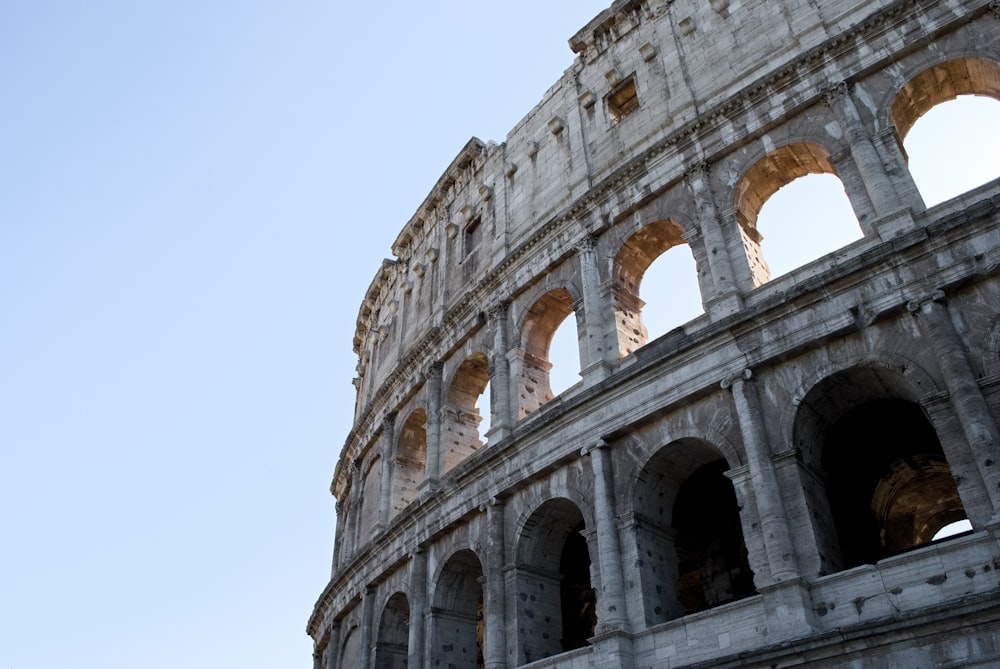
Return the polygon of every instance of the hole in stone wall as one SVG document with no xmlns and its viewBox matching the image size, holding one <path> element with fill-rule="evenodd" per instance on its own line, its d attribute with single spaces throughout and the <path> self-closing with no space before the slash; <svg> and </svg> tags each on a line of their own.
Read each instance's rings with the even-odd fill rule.
<svg viewBox="0 0 1000 669">
<path fill-rule="evenodd" d="M 580 365 L 578 332 L 575 314 L 571 312 L 562 322 L 556 330 L 549 345 L 549 360 L 552 366 L 549 372 L 549 384 L 552 396 L 558 396 L 580 380 Z"/>
<path fill-rule="evenodd" d="M 973 530 L 971 523 L 967 518 L 962 520 L 956 521 L 944 526 L 933 535 L 932 540 L 937 541 L 968 532 Z"/>
<path fill-rule="evenodd" d="M 833 421 L 828 430 L 823 449 L 823 466 L 827 476 L 826 488 L 845 568 L 876 561 L 929 543 L 941 528 L 967 517 L 954 480 L 933 427 L 917 404 L 897 399 L 878 399 L 858 404 Z"/>
<path fill-rule="evenodd" d="M 640 287 L 640 299 L 645 303 L 642 309 L 642 323 L 646 327 L 648 340 L 652 340 L 669 331 L 701 315 L 703 311 L 697 269 L 690 247 L 686 244 L 679 244 L 668 249 L 654 260 L 643 275 Z"/>
<path fill-rule="evenodd" d="M 590 561 L 587 543 L 581 532 L 584 528 L 582 521 L 573 530 L 567 538 L 563 548 L 560 563 L 561 582 L 560 587 L 563 635 L 561 641 L 563 652 L 589 645 L 587 639 L 593 636 L 596 623 L 596 595 L 590 580 Z"/>
<path fill-rule="evenodd" d="M 910 172 L 927 206 L 932 206 L 1000 177 L 1000 102 L 991 98 L 968 95 L 939 104 L 918 119 L 904 140 Z"/>
<path fill-rule="evenodd" d="M 607 97 L 607 101 L 609 116 L 612 124 L 616 124 L 629 114 L 638 109 L 639 103 L 634 79 L 630 78 L 616 87 Z"/>
<path fill-rule="evenodd" d="M 673 527 L 676 532 L 676 545 L 678 573 L 678 597 L 685 614 L 698 611 L 752 595 L 756 592 L 744 542 L 737 500 L 732 484 L 723 473 L 729 468 L 725 460 L 718 460 L 697 469 L 681 486 L 674 504 Z"/>
<path fill-rule="evenodd" d="M 773 279 L 859 239 L 863 236 L 857 219 L 839 178 L 832 174 L 810 174 L 795 179 L 781 188 L 765 201 L 758 214 L 756 229 L 762 237 L 760 244 L 761 253 L 769 269 L 769 278 Z"/>
</svg>

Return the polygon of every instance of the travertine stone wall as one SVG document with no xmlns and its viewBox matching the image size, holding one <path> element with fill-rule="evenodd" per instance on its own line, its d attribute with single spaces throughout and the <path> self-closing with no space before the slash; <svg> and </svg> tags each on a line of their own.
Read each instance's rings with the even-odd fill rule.
<svg viewBox="0 0 1000 669">
<path fill-rule="evenodd" d="M 915 121 L 933 105 L 967 93 L 1000 98 L 1000 5 L 984 1 L 618 0 L 570 39 L 576 62 L 500 144 L 470 139 L 402 230 L 362 300 L 354 343 L 358 361 L 356 418 L 331 481 L 339 513 L 332 576 L 308 623 L 317 667 L 588 667 L 869 666 L 1000 666 L 1000 210 L 998 180 L 928 209 L 910 175 L 902 142 Z M 857 240 L 773 279 L 756 217 L 766 199 L 795 178 L 817 172 L 838 177 L 858 220 Z M 677 246 L 692 254 L 704 314 L 650 342 L 638 288 L 652 260 Z M 567 317 L 577 324 L 580 381 L 556 396 L 549 381 L 552 335 Z M 946 540 L 932 540 L 938 528 L 966 518 L 973 530 Z"/>
</svg>

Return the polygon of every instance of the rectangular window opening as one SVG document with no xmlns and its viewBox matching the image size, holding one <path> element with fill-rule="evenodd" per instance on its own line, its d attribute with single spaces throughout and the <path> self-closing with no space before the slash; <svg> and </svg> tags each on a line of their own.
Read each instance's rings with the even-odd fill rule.
<svg viewBox="0 0 1000 669">
<path fill-rule="evenodd" d="M 639 104 L 634 78 L 630 78 L 617 86 L 607 97 L 607 104 L 612 125 L 617 124 L 623 118 L 638 108 Z"/>
</svg>

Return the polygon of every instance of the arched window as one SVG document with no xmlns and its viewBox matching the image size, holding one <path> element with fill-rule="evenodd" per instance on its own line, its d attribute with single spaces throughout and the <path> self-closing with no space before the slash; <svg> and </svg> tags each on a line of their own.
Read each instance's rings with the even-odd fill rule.
<svg viewBox="0 0 1000 669">
<path fill-rule="evenodd" d="M 374 669 L 405 669 L 407 665 L 410 610 L 407 598 L 403 593 L 397 592 L 388 601 L 383 611 L 379 624 L 374 656 Z"/>
<path fill-rule="evenodd" d="M 412 412 L 400 428 L 395 453 L 393 457 L 391 506 L 390 514 L 393 518 L 417 497 L 418 487 L 424 478 L 427 448 L 426 437 L 426 427 L 427 419 L 425 409 L 419 408 Z"/>
<path fill-rule="evenodd" d="M 443 414 L 443 438 L 444 468 L 446 472 L 484 445 L 480 435 L 480 425 L 483 420 L 483 412 L 488 414 L 489 406 L 481 403 L 481 397 L 489 382 L 487 357 L 482 353 L 475 353 L 462 362 L 455 374 L 449 387 Z"/>
<path fill-rule="evenodd" d="M 961 58 L 947 61 L 927 69 L 912 78 L 897 94 L 890 108 L 890 121 L 894 125 L 912 176 L 927 206 L 935 205 L 1000 176 L 1000 134 L 996 130 L 1000 123 L 1000 63 L 980 58 Z"/>
<path fill-rule="evenodd" d="M 732 483 L 724 474 L 730 465 L 714 447 L 695 439 L 684 439 L 672 443 L 658 451 L 642 470 L 634 490 L 633 507 L 635 512 L 637 551 L 643 558 L 640 570 L 646 624 L 653 625 L 690 613 L 755 594 L 752 571 L 749 565 L 741 524 L 740 510 Z"/>
<path fill-rule="evenodd" d="M 955 481 L 934 428 L 919 405 L 910 399 L 906 384 L 891 369 L 855 368 L 832 375 L 812 389 L 802 401 L 795 422 L 795 443 L 824 475 L 810 484 L 814 487 L 806 492 L 818 521 L 818 540 L 825 571 L 831 572 L 878 560 L 932 542 L 939 530 L 954 522 L 967 518 Z"/>
<path fill-rule="evenodd" d="M 381 456 L 375 456 L 366 466 L 363 480 L 362 491 L 360 521 L 358 531 L 358 547 L 362 546 L 370 539 L 375 526 L 379 519 L 379 509 L 382 480 L 381 475 Z"/>
<path fill-rule="evenodd" d="M 779 275 L 824 255 L 862 237 L 861 229 L 825 148 L 815 143 L 802 142 L 781 147 L 767 154 L 751 166 L 738 184 L 736 207 L 739 224 L 754 286 L 758 286 Z M 772 198 L 776 198 L 775 205 L 768 208 Z"/>
<path fill-rule="evenodd" d="M 434 593 L 432 614 L 431 666 L 450 667 L 467 667 L 481 669 L 484 665 L 484 641 L 485 627 L 483 615 L 483 570 L 479 558 L 469 549 L 459 551 L 450 557 L 442 570 Z"/>
<path fill-rule="evenodd" d="M 596 622 L 596 595 L 591 584 L 589 550 L 583 534 L 584 520 L 577 506 L 563 497 L 545 502 L 531 516 L 525 524 L 518 542 L 518 556 L 517 591 L 524 594 L 517 600 L 518 659 L 529 662 L 585 646 L 589 637 L 593 636 Z"/>
<path fill-rule="evenodd" d="M 573 308 L 573 298 L 566 289 L 560 288 L 545 293 L 527 311 L 521 331 L 522 347 L 514 376 L 518 405 L 518 420 L 553 398 L 554 394 L 551 379 L 555 377 L 564 383 L 571 376 L 578 376 L 580 367 L 578 338 Z M 558 374 L 552 372 L 556 366 L 560 367 Z"/>
<path fill-rule="evenodd" d="M 683 229 L 675 222 L 664 220 L 648 224 L 630 236 L 624 243 L 615 258 L 612 273 L 616 326 L 620 356 L 628 355 L 654 338 L 702 313 L 701 297 L 697 279 L 697 269 L 689 248 L 682 237 Z"/>
</svg>

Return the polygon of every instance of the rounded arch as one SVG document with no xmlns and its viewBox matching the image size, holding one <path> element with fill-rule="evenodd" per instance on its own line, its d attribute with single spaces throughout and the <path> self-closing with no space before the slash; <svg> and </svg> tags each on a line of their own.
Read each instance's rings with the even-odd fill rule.
<svg viewBox="0 0 1000 669">
<path fill-rule="evenodd" d="M 958 57 L 944 61 L 922 70 L 906 81 L 895 94 L 888 108 L 889 123 L 895 127 L 899 142 L 903 141 L 918 119 L 936 105 L 956 98 L 961 95 L 981 95 L 1000 100 L 1000 63 L 981 57 Z"/>
<path fill-rule="evenodd" d="M 732 483 L 725 475 L 732 465 L 720 449 L 703 440 L 689 437 L 673 441 L 656 451 L 641 469 L 633 488 L 631 501 L 636 525 L 634 533 L 637 553 L 644 556 L 639 571 L 646 623 L 652 625 L 693 612 L 755 594 L 753 578 L 743 534 L 739 503 Z"/>
<path fill-rule="evenodd" d="M 533 511 L 519 529 L 515 551 L 518 567 L 516 575 L 517 589 L 522 594 L 517 602 L 518 657 L 529 662 L 588 645 L 587 639 L 593 635 L 596 623 L 596 593 L 591 583 L 589 547 L 583 533 L 586 526 L 582 512 L 575 503 L 563 496 L 546 500 Z"/>
<path fill-rule="evenodd" d="M 489 382 L 489 362 L 485 353 L 475 351 L 460 363 L 447 386 L 442 422 L 443 460 L 444 472 L 449 470 L 484 445 L 480 437 L 479 426 L 484 419 L 483 412 L 489 412 L 489 406 L 480 407 L 480 399 Z"/>
<path fill-rule="evenodd" d="M 833 373 L 813 386 L 799 404 L 792 436 L 806 463 L 821 474 L 808 481 L 806 495 L 811 504 L 821 554 L 829 572 L 871 562 L 928 543 L 940 528 L 967 516 L 936 429 L 921 404 L 918 390 L 897 370 L 882 366 L 856 366 Z"/>
<path fill-rule="evenodd" d="M 568 316 L 574 313 L 574 305 L 579 298 L 568 284 L 546 291 L 537 297 L 525 311 L 519 328 L 521 345 L 527 354 L 543 360 L 548 360 L 549 346 L 556 330 Z"/>
<path fill-rule="evenodd" d="M 520 351 L 512 372 L 512 380 L 515 385 L 519 420 L 552 399 L 554 395 L 549 375 L 553 367 L 553 358 L 558 358 L 561 365 L 570 365 L 572 358 L 576 358 L 576 370 L 579 371 L 579 333 L 574 339 L 574 351 L 552 352 L 551 345 L 556 332 L 565 321 L 574 314 L 574 307 L 577 299 L 568 284 L 542 292 L 524 312 L 519 328 Z"/>
<path fill-rule="evenodd" d="M 337 667 L 350 667 L 359 666 L 361 659 L 360 628 L 355 622 L 343 633 L 343 640 L 338 651 L 339 659 Z"/>
<path fill-rule="evenodd" d="M 612 285 L 619 356 L 628 355 L 646 343 L 650 338 L 643 312 L 646 303 L 639 295 L 647 272 L 658 260 L 672 260 L 677 256 L 665 257 L 666 253 L 677 247 L 683 247 L 692 252 L 683 236 L 685 230 L 677 221 L 670 219 L 659 219 L 644 225 L 623 241 L 612 261 Z M 696 266 L 692 269 L 681 265 L 681 269 L 691 269 L 691 277 L 671 276 L 672 285 L 660 287 L 672 298 L 656 305 L 665 310 L 672 305 L 681 305 L 695 295 L 700 307 L 701 299 Z M 677 326 L 686 321 L 687 311 L 681 310 L 673 317 L 665 316 L 663 320 L 671 326 Z M 694 259 L 692 254 L 690 260 L 692 265 Z"/>
<path fill-rule="evenodd" d="M 736 216 L 746 256 L 751 282 L 754 287 L 764 284 L 774 275 L 781 274 L 837 249 L 863 236 L 855 210 L 848 197 L 826 146 L 813 141 L 797 141 L 772 150 L 754 162 L 739 179 L 734 193 Z M 816 212 L 809 209 L 806 200 L 817 198 L 827 203 L 824 216 L 817 219 Z M 762 227 L 766 227 L 770 238 L 766 245 Z M 813 225 L 811 235 L 803 235 L 811 221 Z"/>
<path fill-rule="evenodd" d="M 415 407 L 399 427 L 393 457 L 391 507 L 390 513 L 393 518 L 417 497 L 419 485 L 423 481 L 426 469 L 427 443 L 426 429 L 427 425 L 426 410 L 421 406 Z"/>
<path fill-rule="evenodd" d="M 375 669 L 405 669 L 407 662 L 409 631 L 410 607 L 408 599 L 404 593 L 398 591 L 390 595 L 384 606 L 379 621 L 375 648 L 374 665 Z"/>
<path fill-rule="evenodd" d="M 434 666 L 484 667 L 483 657 L 484 641 L 483 606 L 484 601 L 483 584 L 484 572 L 480 558 L 470 548 L 456 550 L 443 563 L 436 577 L 432 601 L 432 647 L 431 661 Z"/>
<path fill-rule="evenodd" d="M 810 141 L 800 141 L 784 145 L 768 152 L 753 163 L 738 181 L 735 192 L 735 203 L 737 220 L 742 228 L 755 229 L 759 212 L 764 203 L 781 188 L 798 178 L 811 174 L 838 174 L 830 159 L 830 153 L 827 148 L 818 143 Z"/>
<path fill-rule="evenodd" d="M 358 530 L 359 546 L 367 542 L 379 519 L 380 497 L 383 483 L 381 473 L 382 453 L 376 452 L 364 462 L 361 489 L 361 505 L 360 522 Z"/>
</svg>

